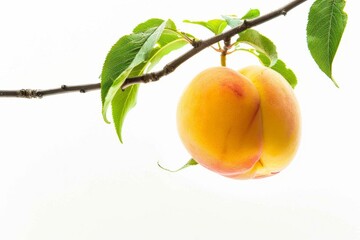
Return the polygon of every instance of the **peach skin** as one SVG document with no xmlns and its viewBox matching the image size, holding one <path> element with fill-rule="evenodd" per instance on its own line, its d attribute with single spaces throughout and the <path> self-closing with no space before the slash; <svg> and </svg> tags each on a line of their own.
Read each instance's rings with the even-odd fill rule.
<svg viewBox="0 0 360 240">
<path fill-rule="evenodd" d="M 193 158 L 200 164 L 210 170 L 225 176 L 237 179 L 244 179 L 259 178 L 274 175 L 286 167 L 294 156 L 299 143 L 300 129 L 300 111 L 292 89 L 282 76 L 269 68 L 258 66 L 250 66 L 238 72 L 225 67 L 213 67 L 206 70 L 197 75 L 185 90 L 179 102 L 177 113 L 177 124 L 179 135 L 185 147 Z"/>
</svg>

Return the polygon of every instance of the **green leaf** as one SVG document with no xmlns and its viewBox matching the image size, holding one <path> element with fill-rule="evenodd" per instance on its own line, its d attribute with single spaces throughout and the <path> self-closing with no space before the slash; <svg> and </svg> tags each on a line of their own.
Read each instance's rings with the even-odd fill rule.
<svg viewBox="0 0 360 240">
<path fill-rule="evenodd" d="M 101 97 L 104 111 L 104 105 L 107 94 L 115 79 L 128 68 L 131 63 L 132 59 L 134 59 L 137 53 L 144 42 L 138 41 L 142 38 L 138 35 L 126 35 L 119 39 L 117 43 L 112 47 L 107 56 L 103 66 L 101 77 Z M 133 49 L 136 51 L 131 51 Z"/>
<path fill-rule="evenodd" d="M 281 74 L 288 82 L 291 86 L 293 88 L 295 88 L 297 84 L 297 78 L 293 71 L 287 67 L 285 63 L 280 59 L 278 59 L 276 63 L 272 66 L 270 66 L 270 60 L 267 56 L 262 53 L 257 52 L 259 53 L 255 54 L 259 59 L 263 65 L 269 67 L 274 70 Z"/>
<path fill-rule="evenodd" d="M 173 40 L 162 46 L 152 55 L 149 61 L 149 65 L 147 70 L 150 71 L 155 65 L 159 63 L 162 58 L 171 52 L 175 50 L 179 49 L 188 44 L 188 41 L 183 38 L 179 38 L 174 40 Z"/>
<path fill-rule="evenodd" d="M 216 35 L 221 34 L 226 27 L 227 26 L 227 22 L 223 20 L 219 19 L 212 19 L 214 20 L 204 21 L 196 21 L 184 20 L 185 23 L 189 23 L 199 25 L 204 27 L 208 29 Z"/>
<path fill-rule="evenodd" d="M 312 5 L 309 12 L 307 27 L 307 39 L 308 47 L 313 58 L 319 67 L 333 82 L 337 86 L 338 86 L 332 75 L 332 64 L 343 34 L 347 21 L 347 15 L 343 10 L 347 1 L 343 0 L 316 0 Z"/>
<path fill-rule="evenodd" d="M 269 67 L 273 66 L 276 62 L 278 58 L 277 55 L 276 47 L 272 41 L 257 31 L 252 29 L 247 29 L 247 30 L 241 33 L 237 41 L 239 43 L 245 43 L 255 48 L 257 51 L 262 53 L 266 55 L 270 61 Z"/>
<path fill-rule="evenodd" d="M 243 25 L 244 20 L 252 19 L 257 17 L 260 15 L 260 11 L 257 9 L 251 9 L 242 17 L 241 18 L 235 15 L 222 15 L 222 16 L 226 21 L 229 26 L 233 28 L 240 26 L 242 23 Z"/>
<path fill-rule="evenodd" d="M 137 84 L 122 90 L 121 87 L 126 78 L 131 77 L 140 76 L 152 68 L 166 55 L 171 52 L 184 46 L 188 43 L 176 29 L 174 22 L 170 20 L 164 22 L 163 20 L 154 18 L 142 23 L 135 27 L 132 34 L 122 37 L 113 47 L 110 51 L 105 61 L 102 74 L 102 89 L 103 115 L 106 122 L 106 117 L 107 109 L 111 102 L 113 119 L 116 131 L 121 143 L 122 141 L 122 129 L 125 118 L 129 111 L 135 106 L 139 85 Z"/>
<path fill-rule="evenodd" d="M 179 172 L 179 171 L 189 167 L 192 166 L 198 165 L 198 164 L 194 159 L 190 159 L 188 162 L 178 169 L 174 170 L 171 170 L 163 167 L 163 165 L 162 167 L 158 161 L 158 165 L 161 169 L 171 172 Z"/>
<path fill-rule="evenodd" d="M 112 101 L 112 110 L 113 118 L 115 125 L 116 132 L 121 143 L 123 142 L 122 137 L 122 128 L 124 120 L 130 110 L 136 105 L 136 101 L 139 85 L 139 84 L 130 86 L 123 91 L 119 90 Z M 136 66 L 132 71 L 128 77 L 142 75 L 146 71 L 150 71 L 163 57 L 169 53 L 186 45 L 188 42 L 184 39 L 177 36 L 177 38 L 172 38 L 166 37 L 166 40 L 162 39 L 162 45 L 159 44 L 160 47 L 154 48 L 149 60 L 142 63 Z M 163 39 L 163 36 L 159 37 Z"/>
<path fill-rule="evenodd" d="M 176 28 L 166 28 L 161 36 L 158 41 L 159 48 L 173 41 L 181 38 L 184 39 L 183 34 L 184 33 L 179 33 Z"/>
<path fill-rule="evenodd" d="M 145 32 L 150 29 L 159 27 L 162 23 L 163 25 L 164 20 L 156 18 L 152 18 L 138 25 L 133 29 L 133 33 L 138 33 Z"/>
<path fill-rule="evenodd" d="M 233 28 L 240 26 L 244 21 L 243 20 L 243 19 L 233 15 L 222 15 L 222 16 L 226 21 L 229 26 Z"/>
<path fill-rule="evenodd" d="M 221 34 L 228 25 L 233 28 L 238 26 L 242 24 L 244 22 L 243 20 L 256 18 L 260 15 L 260 11 L 257 9 L 251 9 L 241 18 L 240 18 L 235 15 L 221 15 L 224 20 L 220 19 L 214 19 L 207 21 L 195 21 L 185 20 L 183 21 L 187 23 L 196 24 L 202 26 L 208 29 L 216 35 L 217 35 Z"/>
<path fill-rule="evenodd" d="M 157 27 L 153 27 L 160 23 L 157 19 L 151 19 L 146 22 L 139 25 L 134 29 L 135 33 L 122 37 L 111 49 L 106 58 L 101 76 L 102 80 L 101 85 L 101 94 L 103 106 L 102 113 L 105 121 L 109 122 L 106 117 L 108 108 L 118 91 L 122 91 L 121 86 L 125 80 L 136 66 L 148 60 L 149 56 L 161 35 L 166 25 L 164 21 Z M 148 30 L 146 26 L 152 27 Z"/>
<path fill-rule="evenodd" d="M 121 90 L 117 92 L 112 101 L 112 111 L 114 123 L 116 131 L 116 132 L 121 143 L 123 142 L 122 139 L 122 128 L 124 120 L 127 114 L 136 104 L 136 99 L 139 87 L 139 84 L 135 84 L 127 88 L 123 91 Z"/>
<path fill-rule="evenodd" d="M 288 82 L 291 86 L 293 88 L 295 88 L 297 84 L 297 78 L 293 71 L 289 68 L 286 65 L 281 59 L 278 59 L 278 60 L 275 65 L 271 66 L 271 68 L 281 74 Z"/>
<path fill-rule="evenodd" d="M 244 20 L 250 19 L 253 19 L 259 16 L 260 16 L 260 11 L 257 9 L 251 9 L 242 17 L 240 18 Z"/>
<path fill-rule="evenodd" d="M 189 43 L 184 37 L 183 39 L 183 35 L 177 32 L 176 27 L 177 26 L 173 25 L 174 28 L 170 29 L 164 29 L 163 33 L 160 37 L 157 43 L 157 45 L 152 51 L 148 59 L 144 63 L 144 64 L 139 65 L 133 69 L 132 74 L 132 75 L 136 76 L 140 75 L 144 72 L 148 72 L 152 70 L 160 61 L 163 57 L 175 50 L 179 49 Z"/>
</svg>

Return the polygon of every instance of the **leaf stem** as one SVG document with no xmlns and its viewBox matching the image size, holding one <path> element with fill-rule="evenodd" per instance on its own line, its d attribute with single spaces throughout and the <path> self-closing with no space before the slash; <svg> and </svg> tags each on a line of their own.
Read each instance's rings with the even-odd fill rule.
<svg viewBox="0 0 360 240">
<path fill-rule="evenodd" d="M 125 80 L 121 87 L 123 89 L 135 84 L 142 83 L 146 83 L 156 81 L 172 72 L 183 63 L 206 48 L 211 46 L 216 43 L 223 41 L 225 42 L 225 49 L 226 47 L 226 42 L 239 33 L 253 27 L 264 23 L 279 16 L 285 16 L 290 10 L 307 1 L 308 0 L 295 0 L 274 11 L 254 19 L 245 21 L 242 25 L 231 29 L 223 33 L 210 38 L 206 40 L 195 40 L 190 44 L 194 47 L 169 63 L 160 71 L 148 73 L 140 76 L 128 78 Z M 19 90 L 0 90 L 0 97 L 38 98 L 41 98 L 45 96 L 58 94 L 72 92 L 79 92 L 83 93 L 101 88 L 101 83 L 97 83 L 93 84 L 70 86 L 64 85 L 59 88 L 44 90 L 23 89 Z M 226 65 L 226 56 L 222 57 L 222 64 Z M 225 52 L 223 48 L 222 55 Z"/>
</svg>

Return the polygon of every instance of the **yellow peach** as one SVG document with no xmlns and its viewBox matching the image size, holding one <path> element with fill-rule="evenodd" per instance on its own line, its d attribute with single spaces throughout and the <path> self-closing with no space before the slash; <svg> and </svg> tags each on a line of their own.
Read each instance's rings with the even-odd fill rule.
<svg viewBox="0 0 360 240">
<path fill-rule="evenodd" d="M 251 66 L 238 71 L 223 67 L 213 67 L 202 72 L 194 78 L 184 92 L 179 102 L 177 113 L 177 123 L 179 135 L 185 147 L 193 158 L 200 164 L 213 171 L 225 176 L 238 179 L 260 178 L 273 175 L 279 172 L 287 166 L 294 156 L 298 146 L 300 137 L 300 110 L 292 89 L 281 75 L 269 68 L 258 66 Z"/>
</svg>

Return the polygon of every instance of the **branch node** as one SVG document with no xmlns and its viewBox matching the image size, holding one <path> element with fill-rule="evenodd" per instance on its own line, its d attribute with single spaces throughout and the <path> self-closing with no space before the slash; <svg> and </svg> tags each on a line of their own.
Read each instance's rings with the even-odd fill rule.
<svg viewBox="0 0 360 240">
<path fill-rule="evenodd" d="M 175 67 L 169 64 L 165 66 L 164 69 L 164 74 L 167 75 L 171 73 L 175 70 Z"/>
<path fill-rule="evenodd" d="M 282 10 L 281 13 L 283 16 L 286 16 L 287 12 L 286 10 Z"/>
<path fill-rule="evenodd" d="M 201 46 L 203 41 L 201 40 L 194 40 L 196 39 L 192 40 L 191 45 L 195 48 L 197 48 Z"/>
<path fill-rule="evenodd" d="M 159 76 L 154 72 L 153 71 L 150 75 L 150 78 L 146 80 L 148 81 L 146 82 L 150 82 L 159 80 Z"/>
<path fill-rule="evenodd" d="M 84 89 L 80 89 L 80 93 L 85 93 L 87 91 Z"/>
<path fill-rule="evenodd" d="M 41 99 L 43 97 L 43 93 L 38 91 L 36 94 L 37 98 Z"/>
<path fill-rule="evenodd" d="M 184 32 L 180 32 L 180 33 L 184 39 L 190 43 L 194 48 L 196 48 L 200 46 L 202 41 L 200 40 L 196 40 L 195 38 L 191 38 L 187 35 L 188 34 Z"/>
<path fill-rule="evenodd" d="M 249 27 L 248 24 L 249 26 L 248 22 L 249 21 L 245 19 L 241 25 L 240 27 L 246 28 L 245 29 Z"/>
<path fill-rule="evenodd" d="M 66 85 L 62 85 L 61 88 L 61 89 L 66 90 L 67 86 Z"/>
<path fill-rule="evenodd" d="M 31 99 L 32 98 L 37 98 L 38 96 L 38 90 L 26 89 L 21 89 L 19 92 L 18 97 Z"/>
</svg>

